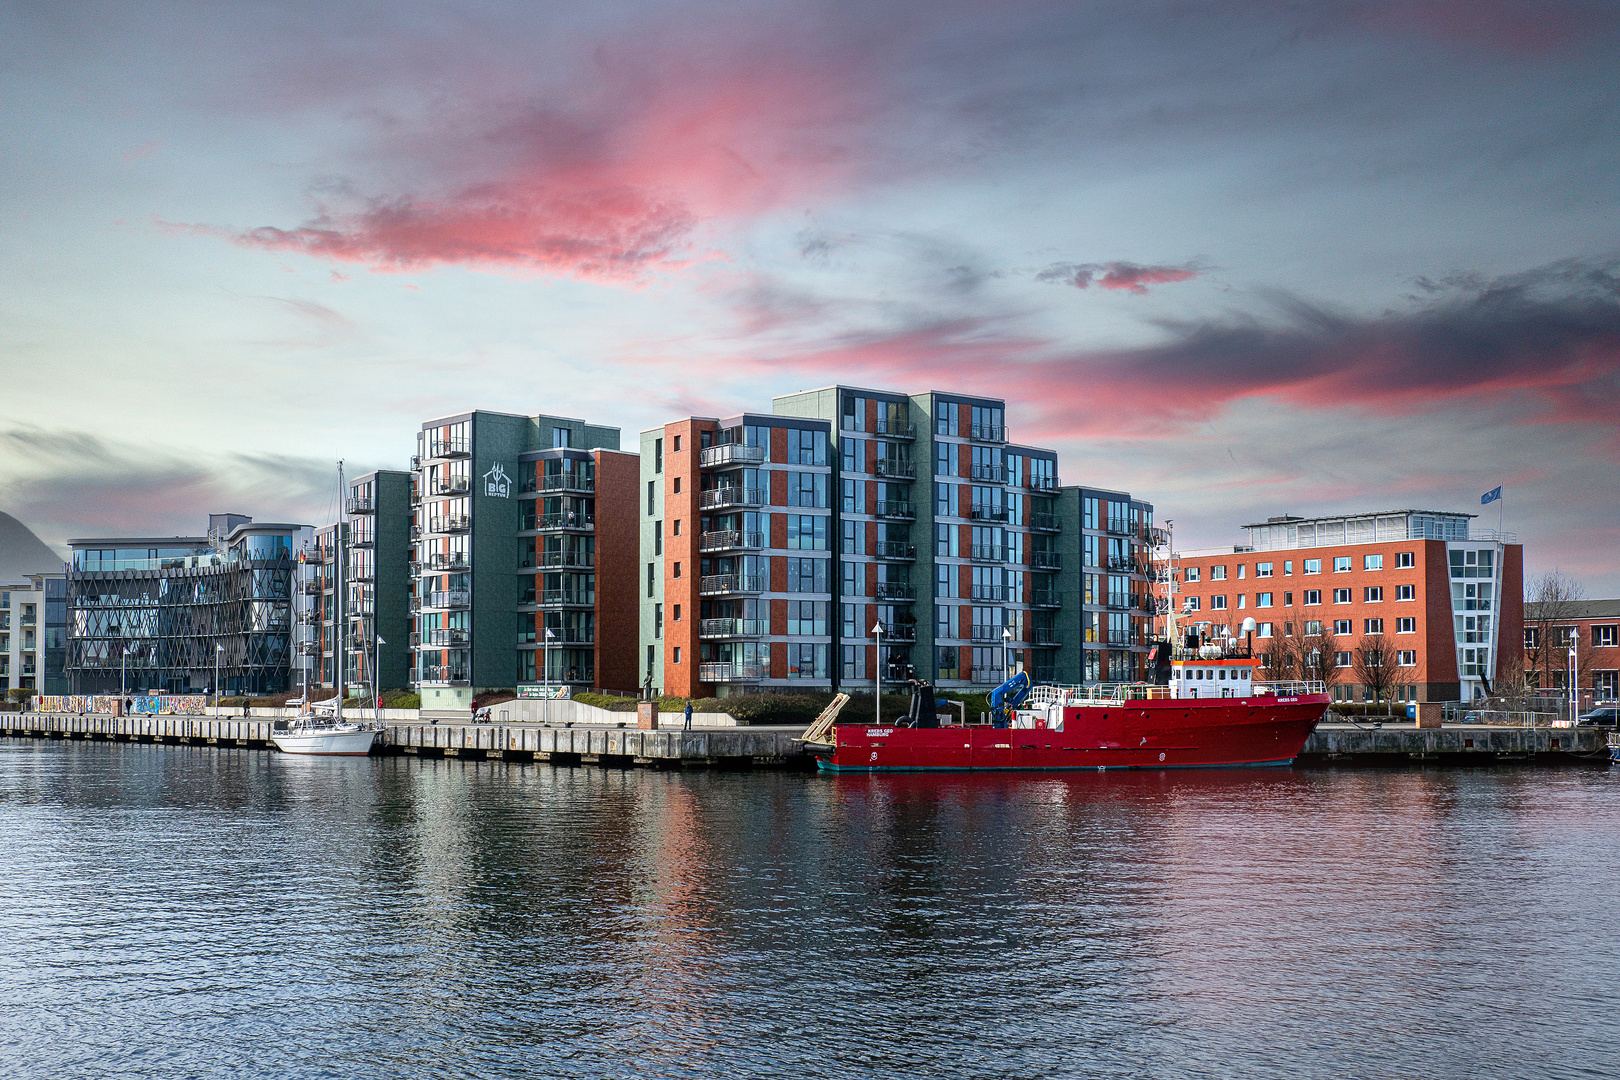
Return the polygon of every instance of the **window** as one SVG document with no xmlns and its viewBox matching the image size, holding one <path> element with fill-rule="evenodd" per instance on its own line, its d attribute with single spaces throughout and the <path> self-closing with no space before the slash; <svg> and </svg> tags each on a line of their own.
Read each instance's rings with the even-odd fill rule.
<svg viewBox="0 0 1620 1080">
<path fill-rule="evenodd" d="M 1259 638 L 1268 638 L 1273 637 L 1273 624 L 1269 622 L 1259 623 L 1257 630 Z"/>
<path fill-rule="evenodd" d="M 681 494 L 681 488 L 682 478 L 677 476 L 678 477 L 673 478 L 673 482 L 672 489 L 674 494 Z"/>
<path fill-rule="evenodd" d="M 674 562 L 672 570 L 672 577 L 678 579 L 682 577 L 682 564 L 679 562 Z"/>
<path fill-rule="evenodd" d="M 663 471 L 663 439 L 654 439 L 654 473 L 660 473 Z"/>
<path fill-rule="evenodd" d="M 1396 601 L 1410 601 L 1415 600 L 1415 586 L 1409 584 L 1396 586 Z"/>
<path fill-rule="evenodd" d="M 1197 596 L 1190 596 L 1185 599 L 1184 608 L 1185 611 L 1199 611 L 1201 608 L 1201 598 Z"/>
<path fill-rule="evenodd" d="M 1289 607 L 1293 606 L 1293 591 L 1285 591 L 1283 595 L 1284 597 L 1284 606 Z"/>
<path fill-rule="evenodd" d="M 650 680 L 656 657 L 655 646 L 647 645 L 647 667 L 648 679 Z"/>
<path fill-rule="evenodd" d="M 791 514 L 787 516 L 787 548 L 794 550 L 827 550 L 827 526 L 830 519 L 824 516 L 797 515 Z M 854 521 L 847 525 L 858 525 Z"/>
<path fill-rule="evenodd" d="M 656 492 L 655 481 L 647 481 L 646 510 L 647 515 L 650 516 L 655 513 L 655 506 Z"/>
<path fill-rule="evenodd" d="M 1237 578 L 1241 580 L 1245 578 L 1246 574 L 1246 564 L 1237 564 Z"/>
<path fill-rule="evenodd" d="M 1237 606 L 1240 610 L 1246 608 L 1247 593 L 1242 594 L 1237 594 Z"/>
<path fill-rule="evenodd" d="M 1256 593 L 1256 607 L 1273 607 L 1273 594 L 1269 592 Z"/>
<path fill-rule="evenodd" d="M 1616 625 L 1592 626 L 1592 647 L 1614 647 L 1617 643 L 1617 630 L 1620 630 Z"/>
<path fill-rule="evenodd" d="M 1417 655 L 1416 650 L 1400 650 L 1398 653 L 1398 665 L 1404 667 L 1415 667 L 1417 663 Z"/>
<path fill-rule="evenodd" d="M 655 521 L 654 538 L 654 551 L 655 555 L 661 555 L 663 552 L 663 522 L 660 520 Z"/>
<path fill-rule="evenodd" d="M 1333 558 L 1333 572 L 1337 573 L 1344 572 L 1349 572 L 1351 569 L 1351 557 L 1347 556 L 1342 556 Z"/>
<path fill-rule="evenodd" d="M 1335 620 L 1333 627 L 1333 632 L 1337 635 L 1349 635 L 1352 631 L 1352 622 L 1348 619 Z"/>
<path fill-rule="evenodd" d="M 1379 618 L 1370 618 L 1364 620 L 1364 634 L 1373 635 L 1379 635 L 1383 634 L 1383 619 Z"/>
<path fill-rule="evenodd" d="M 805 429 L 788 429 L 785 434 L 787 461 L 795 464 L 824 466 L 828 464 L 827 455 L 827 445 L 828 441 L 822 432 Z M 864 459 L 863 451 L 860 456 Z"/>
<path fill-rule="evenodd" d="M 655 604 L 654 611 L 654 633 L 653 635 L 655 639 L 661 638 L 663 625 L 663 604 Z"/>
<path fill-rule="evenodd" d="M 1216 595 L 1211 598 L 1211 606 L 1212 610 L 1227 610 L 1227 597 L 1224 595 Z"/>
<path fill-rule="evenodd" d="M 1414 617 L 1403 617 L 1396 620 L 1397 626 L 1397 633 L 1416 633 L 1416 621 Z"/>
<path fill-rule="evenodd" d="M 1395 557 L 1395 568 L 1412 568 L 1414 565 L 1414 552 L 1398 552 Z"/>
<path fill-rule="evenodd" d="M 679 536 L 682 534 L 682 523 L 681 519 L 675 519 L 672 524 L 672 535 Z"/>
<path fill-rule="evenodd" d="M 1303 561 L 1303 573 L 1307 575 L 1317 574 L 1321 573 L 1321 559 L 1307 559 Z"/>
<path fill-rule="evenodd" d="M 1201 569 L 1195 566 L 1193 567 L 1187 567 L 1185 571 L 1185 582 L 1199 582 L 1201 579 Z"/>
<path fill-rule="evenodd" d="M 787 568 L 787 583 L 786 592 L 821 593 L 829 592 L 828 573 L 829 560 L 809 558 L 787 558 L 786 562 Z"/>
<path fill-rule="evenodd" d="M 1273 576 L 1273 568 L 1274 564 L 1270 562 L 1256 563 L 1256 577 L 1262 577 L 1269 578 Z"/>
<path fill-rule="evenodd" d="M 1339 668 L 1348 668 L 1352 666 L 1352 654 L 1348 651 L 1336 651 L 1335 666 Z"/>
<path fill-rule="evenodd" d="M 1380 586 L 1364 587 L 1364 602 L 1371 603 L 1383 601 L 1383 588 Z"/>
<path fill-rule="evenodd" d="M 1312 620 L 1305 623 L 1305 634 L 1309 636 L 1312 635 L 1321 635 L 1323 624 L 1319 621 Z"/>
<path fill-rule="evenodd" d="M 786 504 L 792 506 L 826 508 L 828 504 L 827 474 L 822 473 L 792 472 L 786 474 L 787 483 Z"/>
<path fill-rule="evenodd" d="M 682 436 L 678 435 L 674 435 L 672 443 L 672 452 L 680 452 L 682 449 Z"/>
<path fill-rule="evenodd" d="M 1538 629 L 1534 627 L 1526 627 L 1524 630 L 1524 648 L 1528 651 L 1533 651 L 1539 648 L 1540 635 Z"/>
<path fill-rule="evenodd" d="M 1216 565 L 1211 568 L 1211 581 L 1227 580 L 1227 569 L 1225 565 Z"/>
<path fill-rule="evenodd" d="M 825 636 L 828 632 L 827 622 L 829 605 L 825 602 L 815 601 L 788 601 L 787 605 L 788 613 L 787 634 L 794 636 Z"/>
<path fill-rule="evenodd" d="M 1374 571 L 1383 569 L 1383 554 L 1366 554 L 1363 560 L 1365 571 Z"/>
<path fill-rule="evenodd" d="M 655 595 L 655 563 L 648 563 L 646 568 L 647 596 L 650 598 Z"/>
<path fill-rule="evenodd" d="M 1291 576 L 1293 572 L 1293 565 L 1292 560 L 1284 560 L 1284 576 Z"/>
<path fill-rule="evenodd" d="M 571 446 L 571 433 L 569 428 L 563 427 L 553 427 L 552 446 L 555 448 L 561 447 L 565 448 Z"/>
<path fill-rule="evenodd" d="M 1338 588 L 1333 591 L 1333 602 L 1336 604 L 1346 604 L 1351 603 L 1351 590 L 1348 588 Z"/>
<path fill-rule="evenodd" d="M 682 615 L 682 608 L 680 604 L 675 604 L 673 607 L 673 621 L 677 622 L 681 621 Z"/>
<path fill-rule="evenodd" d="M 1321 594 L 1320 590 L 1304 590 L 1302 602 L 1306 606 L 1321 605 Z"/>
<path fill-rule="evenodd" d="M 672 649 L 673 654 L 672 659 L 674 664 L 681 664 L 681 647 L 677 646 Z"/>
</svg>

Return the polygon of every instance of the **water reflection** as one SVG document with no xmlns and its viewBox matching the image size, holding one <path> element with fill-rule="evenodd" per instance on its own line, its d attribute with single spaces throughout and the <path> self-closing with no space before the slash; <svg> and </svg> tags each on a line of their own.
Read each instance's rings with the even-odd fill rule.
<svg viewBox="0 0 1620 1080">
<path fill-rule="evenodd" d="M 1593 1006 L 1618 988 L 1608 897 L 1620 868 L 1615 776 L 1597 771 L 1297 772 L 1278 770 L 1044 776 L 689 774 L 407 759 L 317 760 L 234 750 L 0 742 L 0 803 L 9 841 L 0 851 L 0 982 L 15 1018 L 0 1057 L 5 1075 L 511 1075 L 1019 1076 L 1217 1074 L 1561 1075 L 1607 1062 L 1612 1040 Z"/>
</svg>

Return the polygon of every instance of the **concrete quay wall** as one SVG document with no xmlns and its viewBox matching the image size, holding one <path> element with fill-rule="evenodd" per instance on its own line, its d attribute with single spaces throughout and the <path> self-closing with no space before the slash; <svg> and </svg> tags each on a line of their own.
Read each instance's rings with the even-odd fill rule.
<svg viewBox="0 0 1620 1080">
<path fill-rule="evenodd" d="M 1420 729 L 1412 724 L 1361 725 L 1349 724 L 1320 724 L 1307 741 L 1297 762 L 1303 765 L 1346 764 L 1369 765 L 1393 765 L 1411 763 L 1489 764 L 1498 761 L 1555 761 L 1560 759 L 1607 758 L 1607 730 L 1596 728 L 1531 728 L 1482 725 L 1455 725 Z"/>
</svg>

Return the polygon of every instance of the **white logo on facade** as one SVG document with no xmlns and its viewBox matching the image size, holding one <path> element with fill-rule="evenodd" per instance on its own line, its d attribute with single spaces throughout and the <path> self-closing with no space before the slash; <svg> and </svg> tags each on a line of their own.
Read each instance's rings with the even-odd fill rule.
<svg viewBox="0 0 1620 1080">
<path fill-rule="evenodd" d="M 510 493 L 511 481 L 498 461 L 483 477 L 485 481 L 486 495 L 492 497 L 508 498 Z"/>
</svg>

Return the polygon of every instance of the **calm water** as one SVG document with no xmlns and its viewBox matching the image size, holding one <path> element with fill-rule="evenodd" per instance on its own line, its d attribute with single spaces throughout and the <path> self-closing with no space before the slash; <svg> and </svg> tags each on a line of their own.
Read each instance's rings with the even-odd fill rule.
<svg viewBox="0 0 1620 1080">
<path fill-rule="evenodd" d="M 390 759 L 305 761 L 262 752 L 0 741 L 0 1076 L 17 1077 L 689 1076 L 693 1077 L 1066 1076 L 1574 1077 L 1620 1074 L 1620 918 L 1620 770 L 1083 774 L 1053 778 L 684 774 Z"/>
</svg>

